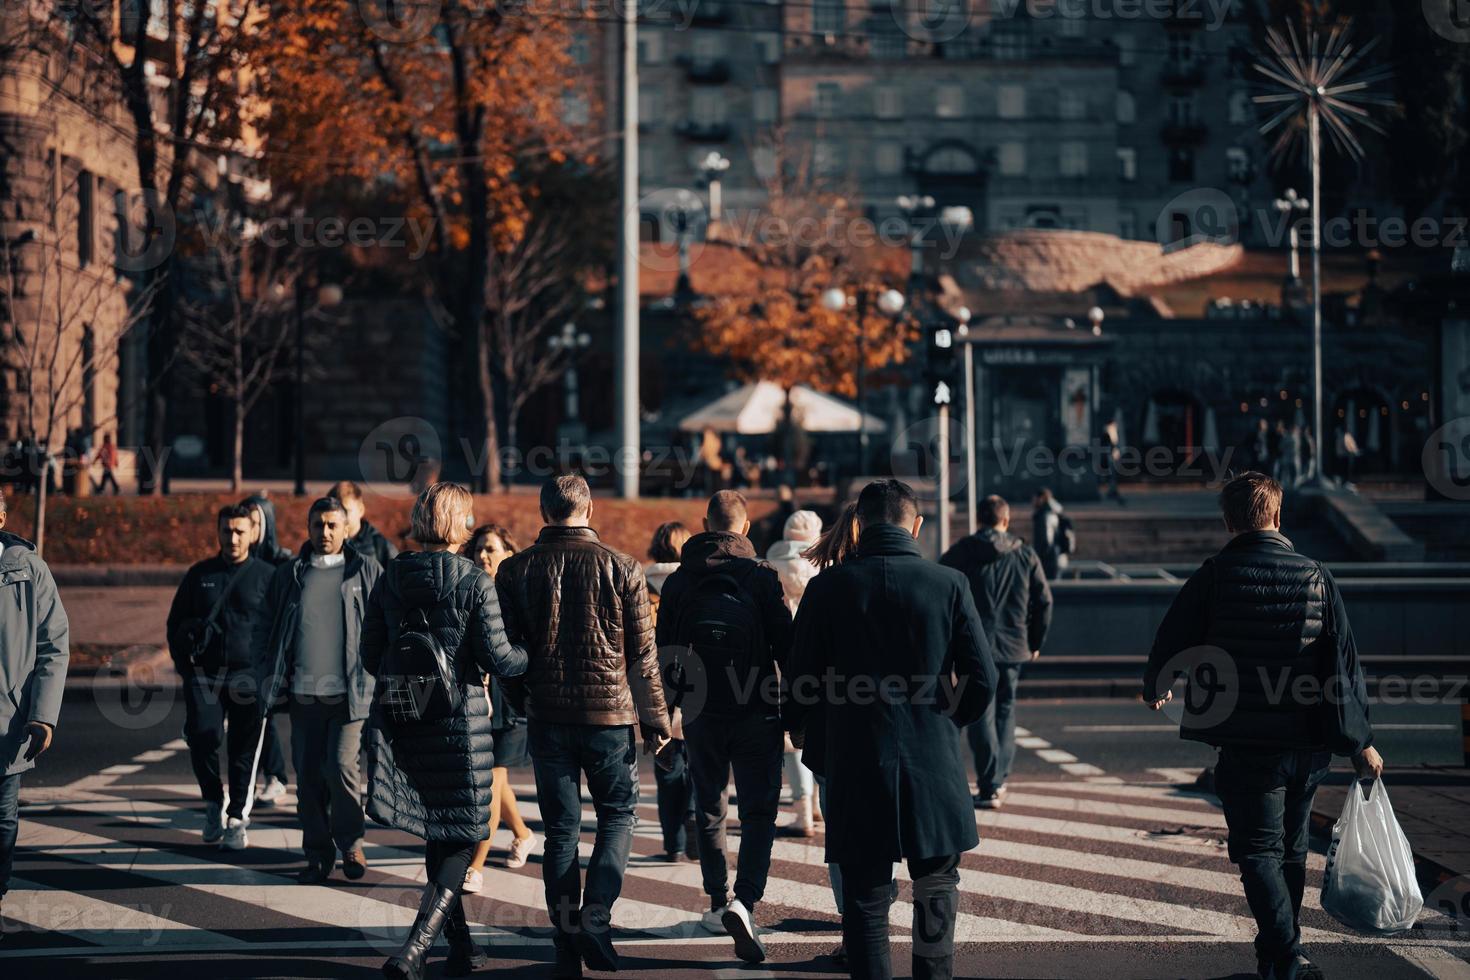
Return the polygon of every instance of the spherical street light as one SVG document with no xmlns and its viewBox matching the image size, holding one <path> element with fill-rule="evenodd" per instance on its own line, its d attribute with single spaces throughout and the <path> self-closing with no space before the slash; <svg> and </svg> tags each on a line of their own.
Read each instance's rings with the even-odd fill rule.
<svg viewBox="0 0 1470 980">
<path fill-rule="evenodd" d="M 1088 318 L 1092 325 L 1092 333 L 1095 335 L 1101 335 L 1102 329 L 1102 324 L 1105 318 L 1105 314 L 1101 307 L 1095 306 L 1088 310 Z"/>
<path fill-rule="evenodd" d="M 839 287 L 831 287 L 821 294 L 820 302 L 825 309 L 834 312 L 844 311 L 848 305 L 848 298 L 845 292 Z"/>
<path fill-rule="evenodd" d="M 905 299 L 902 293 L 890 288 L 881 293 L 878 298 L 878 307 L 885 315 L 896 316 L 904 309 Z"/>
</svg>

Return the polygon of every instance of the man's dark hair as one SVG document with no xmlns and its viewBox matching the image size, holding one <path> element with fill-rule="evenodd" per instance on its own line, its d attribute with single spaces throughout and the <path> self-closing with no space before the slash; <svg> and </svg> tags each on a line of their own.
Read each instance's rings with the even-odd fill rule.
<svg viewBox="0 0 1470 980">
<path fill-rule="evenodd" d="M 740 531 L 748 518 L 748 505 L 744 495 L 734 490 L 721 490 L 712 495 L 708 503 L 706 518 L 709 529 L 713 531 Z"/>
<path fill-rule="evenodd" d="M 255 523 L 251 508 L 241 503 L 222 506 L 217 513 L 217 525 L 221 525 L 231 520 L 242 519 Z"/>
<path fill-rule="evenodd" d="M 1249 471 L 1232 478 L 1222 489 L 1218 498 L 1227 528 L 1233 533 L 1241 533 L 1272 528 L 1279 525 L 1283 490 L 1276 480 L 1259 471 Z"/>
<path fill-rule="evenodd" d="M 542 485 L 539 497 L 540 510 L 544 520 L 549 523 L 559 523 L 586 512 L 591 502 L 590 488 L 582 476 L 573 474 L 554 477 Z"/>
<path fill-rule="evenodd" d="M 1010 508 L 1006 500 L 998 495 L 988 495 L 980 501 L 978 509 L 978 518 L 981 524 L 990 528 L 997 527 L 1010 519 Z"/>
<path fill-rule="evenodd" d="M 308 525 L 319 513 L 328 512 L 337 512 L 343 514 L 345 520 L 346 514 L 345 509 L 340 499 L 333 496 L 326 496 L 317 499 L 311 504 L 308 514 Z"/>
<path fill-rule="evenodd" d="M 899 480 L 889 479 L 869 483 L 860 493 L 857 504 L 857 518 L 860 525 L 866 528 L 882 524 L 891 524 L 907 528 L 912 525 L 918 514 L 917 498 L 912 488 Z"/>
</svg>

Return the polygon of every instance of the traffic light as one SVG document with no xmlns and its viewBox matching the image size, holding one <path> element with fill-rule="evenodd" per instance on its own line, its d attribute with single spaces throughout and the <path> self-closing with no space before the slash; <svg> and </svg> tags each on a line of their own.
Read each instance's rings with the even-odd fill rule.
<svg viewBox="0 0 1470 980">
<path fill-rule="evenodd" d="M 931 387 L 941 382 L 954 386 L 958 379 L 958 322 L 947 316 L 942 316 L 927 326 L 927 363 L 926 379 Z"/>
</svg>

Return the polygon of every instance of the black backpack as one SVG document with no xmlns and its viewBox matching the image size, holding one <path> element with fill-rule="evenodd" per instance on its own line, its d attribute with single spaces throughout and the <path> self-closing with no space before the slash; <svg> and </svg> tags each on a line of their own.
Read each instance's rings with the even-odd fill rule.
<svg viewBox="0 0 1470 980">
<path fill-rule="evenodd" d="M 742 707 L 741 692 L 758 693 L 756 678 L 760 665 L 767 658 L 759 607 L 740 581 L 728 572 L 693 576 L 693 582 L 680 599 L 673 634 L 674 643 L 687 649 L 686 656 L 698 659 L 707 684 L 704 708 L 727 709 Z"/>
<path fill-rule="evenodd" d="M 459 710 L 463 699 L 462 687 L 454 673 L 454 650 L 446 648 L 429 627 L 427 610 L 421 608 L 405 609 L 398 635 L 385 655 L 377 683 L 380 700 L 391 722 L 402 724 L 433 722 L 452 716 Z"/>
</svg>

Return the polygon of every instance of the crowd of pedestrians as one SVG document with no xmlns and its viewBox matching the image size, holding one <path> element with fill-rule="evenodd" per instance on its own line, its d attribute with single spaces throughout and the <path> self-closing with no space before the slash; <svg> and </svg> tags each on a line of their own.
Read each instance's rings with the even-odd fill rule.
<svg viewBox="0 0 1470 980">
<path fill-rule="evenodd" d="M 600 539 L 588 483 L 576 475 L 552 478 L 540 489 L 541 532 L 524 548 L 506 526 L 476 523 L 471 493 L 454 483 L 432 483 L 414 501 L 409 535 L 416 549 L 400 553 L 367 521 L 361 488 L 344 482 L 310 505 L 300 550 L 284 550 L 270 500 L 254 496 L 217 512 L 217 552 L 187 570 L 167 617 L 168 647 L 184 685 L 186 742 L 204 806 L 204 841 L 245 850 L 253 805 L 280 805 L 287 777 L 272 717 L 288 715 L 305 885 L 366 875 L 368 819 L 425 840 L 425 885 L 404 946 L 382 966 L 386 977 L 419 978 L 441 933 L 450 947 L 445 976 L 472 974 L 490 962 L 471 934 L 460 896 L 485 891 L 483 868 L 499 825 L 512 831 L 507 867 L 523 867 L 538 847 L 557 978 L 620 967 L 612 924 L 638 821 L 640 752 L 652 757 L 665 859 L 698 860 L 707 905 L 698 921 L 750 964 L 765 960 L 761 921 L 785 774 L 796 815 L 783 831 L 810 837 L 821 827 L 843 942 L 831 955 L 855 978 L 893 977 L 889 940 L 895 862 L 906 861 L 913 884 L 912 975 L 951 978 L 961 856 L 978 845 L 976 810 L 1002 807 L 1015 750 L 1016 694 L 1023 669 L 1040 655 L 1053 611 L 1049 580 L 1074 545 L 1060 506 L 1045 492 L 1034 498 L 1032 546 L 1010 533 L 1010 506 L 996 495 L 980 502 L 981 529 L 932 562 L 920 552 L 923 518 L 913 490 L 897 479 L 871 482 L 825 528 L 816 512 L 795 510 L 763 558 L 752 543 L 747 498 L 730 489 L 711 495 L 698 533 L 672 521 L 656 529 L 646 566 Z M 1159 629 L 1143 680 L 1143 701 L 1163 708 L 1191 650 L 1222 650 L 1243 684 L 1234 710 L 1201 720 L 1195 699 L 1186 703 L 1182 734 L 1220 748 L 1216 779 L 1247 903 L 1258 924 L 1258 975 L 1275 980 L 1320 976 L 1299 944 L 1308 813 L 1332 754 L 1349 755 L 1365 779 L 1380 775 L 1358 657 L 1341 594 L 1324 566 L 1297 553 L 1280 531 L 1281 486 L 1273 477 L 1252 471 L 1226 484 L 1220 502 L 1232 541 L 1185 583 Z M 20 776 L 51 743 L 68 661 L 67 620 L 48 570 L 27 542 L 6 532 L 0 495 L 0 590 L 0 676 L 0 738 L 0 900 L 8 883 Z M 509 770 L 531 766 L 544 841 L 521 817 Z M 1345 694 L 1327 703 L 1270 697 L 1310 677 Z M 726 832 L 732 778 L 741 828 L 732 882 Z M 597 821 L 584 871 L 580 848 L 584 783 Z"/>
</svg>

